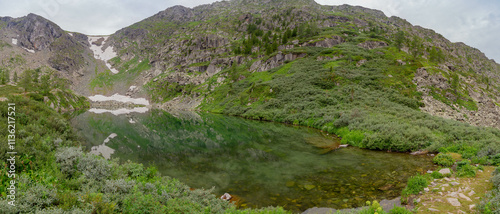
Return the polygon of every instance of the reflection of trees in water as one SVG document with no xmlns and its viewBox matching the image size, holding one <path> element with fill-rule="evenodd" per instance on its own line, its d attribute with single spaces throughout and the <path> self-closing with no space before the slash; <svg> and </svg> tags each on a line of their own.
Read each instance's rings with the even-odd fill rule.
<svg viewBox="0 0 500 214">
<path fill-rule="evenodd" d="M 260 206 L 293 204 L 293 200 L 299 201 L 304 206 L 323 206 L 338 207 L 346 203 L 353 205 L 361 198 L 363 204 L 367 198 L 379 199 L 392 194 L 400 193 L 400 189 L 409 175 L 414 174 L 417 168 L 431 166 L 420 158 L 403 154 L 369 151 L 353 148 L 349 148 L 330 151 L 338 144 L 329 136 L 324 136 L 316 130 L 286 126 L 282 124 L 254 121 L 214 114 L 176 112 L 172 114 L 159 110 L 153 110 L 145 114 L 136 114 L 115 116 L 111 115 L 95 115 L 87 113 L 78 117 L 78 128 L 91 141 L 98 139 L 98 144 L 112 133 L 118 134 L 106 145 L 116 150 L 112 157 L 120 157 L 123 161 L 128 159 L 154 165 L 164 174 L 177 178 L 195 188 L 209 188 L 215 185 L 217 193 L 229 192 L 240 196 L 249 204 L 256 204 Z M 332 152 L 321 154 L 322 148 Z"/>
</svg>

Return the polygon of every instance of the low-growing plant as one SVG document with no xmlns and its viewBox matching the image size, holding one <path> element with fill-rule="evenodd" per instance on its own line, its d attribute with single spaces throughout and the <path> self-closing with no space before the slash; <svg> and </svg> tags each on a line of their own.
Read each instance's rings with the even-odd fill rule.
<svg viewBox="0 0 500 214">
<path fill-rule="evenodd" d="M 431 174 L 431 177 L 434 179 L 440 179 L 444 177 L 444 175 L 443 175 L 437 171 L 433 171 Z"/>
<path fill-rule="evenodd" d="M 433 158 L 433 162 L 439 165 L 449 167 L 453 165 L 454 163 L 454 161 L 451 155 L 442 153 L 440 153 Z"/>
<path fill-rule="evenodd" d="M 407 183 L 407 186 L 403 189 L 402 194 L 403 196 L 407 196 L 413 194 L 419 194 L 420 191 L 424 190 L 424 188 L 428 186 L 428 182 L 426 178 L 422 175 L 411 176 Z"/>
</svg>

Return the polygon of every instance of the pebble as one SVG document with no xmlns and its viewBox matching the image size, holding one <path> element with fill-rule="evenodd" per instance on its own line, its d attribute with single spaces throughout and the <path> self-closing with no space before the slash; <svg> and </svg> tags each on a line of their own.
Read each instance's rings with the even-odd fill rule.
<svg viewBox="0 0 500 214">
<path fill-rule="evenodd" d="M 432 208 L 428 208 L 429 211 L 436 212 L 441 212 L 439 210 Z"/>
<path fill-rule="evenodd" d="M 428 188 L 424 188 L 425 193 L 426 192 L 429 192 L 431 190 Z"/>
<path fill-rule="evenodd" d="M 470 196 L 474 195 L 476 193 L 472 190 L 467 194 Z"/>
<path fill-rule="evenodd" d="M 461 183 L 456 182 L 453 182 L 449 183 L 453 186 L 456 186 L 460 184 Z"/>
<path fill-rule="evenodd" d="M 449 184 L 442 184 L 444 185 L 440 185 L 443 187 L 449 187 Z"/>
</svg>

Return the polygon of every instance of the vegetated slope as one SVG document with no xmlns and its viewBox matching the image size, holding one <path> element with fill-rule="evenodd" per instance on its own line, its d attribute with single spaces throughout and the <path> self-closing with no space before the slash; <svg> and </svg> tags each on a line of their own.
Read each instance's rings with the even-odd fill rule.
<svg viewBox="0 0 500 214">
<path fill-rule="evenodd" d="M 179 6 L 175 6 L 113 34 L 110 41 L 120 54 L 114 60 L 117 67 L 133 60 L 148 60 L 153 69 L 141 75 L 149 81 L 147 85 L 153 100 L 162 103 L 165 108 L 194 108 L 250 118 L 311 126 L 340 135 L 345 143 L 373 149 L 405 151 L 424 149 L 436 150 L 443 147 L 469 152 L 485 162 L 499 152 L 500 133 L 498 129 L 477 127 L 431 116 L 427 113 L 476 125 L 500 128 L 499 121 L 500 110 L 499 65 L 488 59 L 478 50 L 459 43 L 452 43 L 433 31 L 412 25 L 401 18 L 387 17 L 380 11 L 350 6 L 321 6 L 310 0 L 292 1 L 265 0 L 234 0 L 199 6 L 192 9 Z"/>
<path fill-rule="evenodd" d="M 18 18 L 4 17 L 0 17 L 0 65 L 3 82 L 16 82 L 22 76 L 25 70 L 34 69 L 41 69 L 46 73 L 52 73 L 58 77 L 70 80 L 69 86 L 80 94 L 87 95 L 91 93 L 88 86 L 89 82 L 98 72 L 102 72 L 107 69 L 103 62 L 95 59 L 89 48 L 88 36 L 74 32 L 66 32 L 54 23 L 40 16 L 33 14 L 26 15 L 28 16 Z"/>
</svg>

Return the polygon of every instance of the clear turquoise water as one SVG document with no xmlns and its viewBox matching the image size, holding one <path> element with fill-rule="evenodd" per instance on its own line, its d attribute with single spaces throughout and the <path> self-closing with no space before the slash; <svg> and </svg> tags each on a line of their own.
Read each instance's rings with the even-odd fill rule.
<svg viewBox="0 0 500 214">
<path fill-rule="evenodd" d="M 288 126 L 282 124 L 255 121 L 220 115 L 188 112 L 171 114 L 160 110 L 153 110 L 147 113 L 123 115 L 84 113 L 72 119 L 73 126 L 88 143 L 87 148 L 106 148 L 113 151 L 110 158 L 119 158 L 123 161 L 130 160 L 157 167 L 162 174 L 176 178 L 194 188 L 215 188 L 214 193 L 219 196 L 226 192 L 239 197 L 238 206 L 246 207 L 282 206 L 289 210 L 302 211 L 311 207 L 325 207 L 342 208 L 362 206 L 366 201 L 391 199 L 399 195 L 409 176 L 432 168 L 431 160 L 427 157 L 417 157 L 406 154 L 364 150 L 351 147 L 330 151 L 316 147 L 320 145 L 335 145 L 339 140 L 313 129 Z M 114 133 L 117 137 L 107 138 Z M 102 145 L 106 138 L 110 141 Z"/>
</svg>

